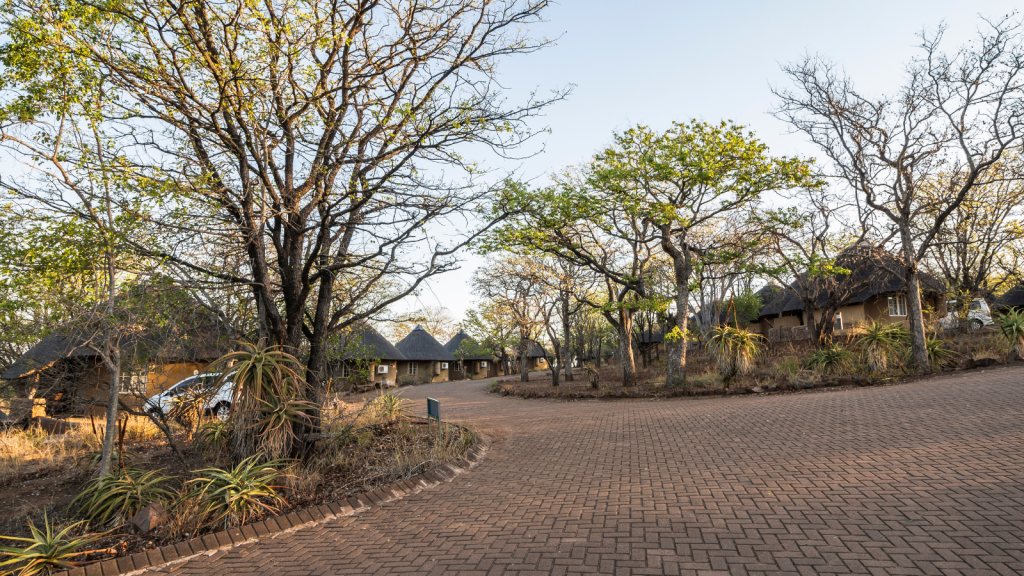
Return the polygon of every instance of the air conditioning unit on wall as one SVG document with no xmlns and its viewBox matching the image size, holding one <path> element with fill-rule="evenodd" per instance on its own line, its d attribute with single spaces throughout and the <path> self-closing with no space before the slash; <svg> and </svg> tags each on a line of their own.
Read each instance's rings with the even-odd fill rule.
<svg viewBox="0 0 1024 576">
<path fill-rule="evenodd" d="M 446 362 L 442 362 L 440 367 L 442 368 L 440 369 L 448 369 L 449 364 Z"/>
<path fill-rule="evenodd" d="M 380 374 L 384 374 L 388 373 L 388 366 L 386 365 L 378 365 L 377 368 L 377 373 Z"/>
</svg>

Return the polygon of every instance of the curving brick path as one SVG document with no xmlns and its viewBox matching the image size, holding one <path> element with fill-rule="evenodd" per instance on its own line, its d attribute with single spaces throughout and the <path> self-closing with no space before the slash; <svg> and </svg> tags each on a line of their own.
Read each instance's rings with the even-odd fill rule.
<svg viewBox="0 0 1024 576">
<path fill-rule="evenodd" d="M 1024 574 L 1024 368 L 1016 367 L 944 376 L 900 386 L 773 396 L 694 399 L 558 402 L 486 395 L 483 382 L 428 385 L 406 391 L 423 413 L 425 396 L 441 399 L 443 417 L 489 428 L 495 436 L 485 461 L 454 481 L 359 514 L 153 571 L 218 576 L 233 574 L 592 574 Z"/>
</svg>

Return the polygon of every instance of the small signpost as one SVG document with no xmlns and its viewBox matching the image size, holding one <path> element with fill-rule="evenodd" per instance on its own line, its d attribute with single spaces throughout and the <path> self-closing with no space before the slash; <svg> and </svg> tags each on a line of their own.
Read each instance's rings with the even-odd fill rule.
<svg viewBox="0 0 1024 576">
<path fill-rule="evenodd" d="M 427 397 L 427 404 L 428 420 L 433 419 L 437 421 L 437 427 L 438 433 L 435 438 L 435 442 L 440 442 L 440 425 L 441 427 L 440 417 L 439 400 Z"/>
</svg>

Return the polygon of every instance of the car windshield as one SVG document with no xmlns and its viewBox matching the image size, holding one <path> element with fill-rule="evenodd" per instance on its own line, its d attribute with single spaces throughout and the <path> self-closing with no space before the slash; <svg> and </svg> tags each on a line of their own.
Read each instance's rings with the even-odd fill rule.
<svg viewBox="0 0 1024 576">
<path fill-rule="evenodd" d="M 981 302 L 977 301 L 972 301 L 969 306 L 969 310 L 973 311 L 980 310 L 981 308 Z"/>
</svg>

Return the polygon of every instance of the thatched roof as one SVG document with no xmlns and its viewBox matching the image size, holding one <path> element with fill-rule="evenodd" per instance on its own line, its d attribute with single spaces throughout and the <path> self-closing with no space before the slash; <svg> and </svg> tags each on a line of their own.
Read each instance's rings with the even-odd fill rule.
<svg viewBox="0 0 1024 576">
<path fill-rule="evenodd" d="M 483 352 L 477 342 L 462 329 L 443 347 L 449 352 L 450 356 L 456 359 L 460 358 L 457 351 L 463 342 L 467 342 L 466 347 L 468 350 L 478 352 L 477 354 L 468 354 L 463 358 L 466 360 L 480 360 L 484 361 L 492 359 L 491 355 Z"/>
<path fill-rule="evenodd" d="M 412 332 L 399 342 L 396 347 L 408 361 L 448 361 L 452 359 L 451 354 L 432 336 L 423 328 L 417 325 Z"/>
<path fill-rule="evenodd" d="M 336 345 L 332 347 L 334 351 L 333 357 L 342 360 L 388 360 L 403 361 L 407 359 L 399 349 L 369 325 L 362 325 L 353 328 L 349 333 L 340 337 Z"/>
<path fill-rule="evenodd" d="M 1024 284 L 1018 284 L 996 299 L 993 303 L 992 308 L 997 309 L 1002 309 L 1024 307 Z"/>
<path fill-rule="evenodd" d="M 763 304 L 758 314 L 758 318 L 778 316 L 785 313 L 805 310 L 800 295 L 800 289 L 798 283 L 794 282 L 786 288 L 775 285 L 766 286 L 757 292 Z M 866 287 L 846 302 L 846 305 L 858 304 L 878 295 L 904 292 L 904 278 L 884 271 L 879 279 Z M 943 292 L 944 287 L 943 283 L 932 275 L 921 273 L 920 278 L 920 288 L 923 293 Z M 878 272 L 875 264 L 869 262 L 861 266 L 852 268 L 851 275 L 855 277 Z M 827 300 L 827 294 L 821 294 L 816 305 L 823 308 Z"/>
<path fill-rule="evenodd" d="M 123 335 L 118 339 L 122 354 L 164 361 L 178 361 L 213 360 L 230 351 L 230 338 L 212 331 L 202 330 L 202 335 L 190 337 L 178 334 L 141 332 Z M 0 375 L 0 380 L 10 380 L 29 376 L 49 368 L 61 360 L 74 358 L 95 359 L 100 356 L 89 344 L 98 345 L 103 342 L 103 335 L 86 335 L 79 330 L 68 333 L 56 333 L 44 338 L 20 357 Z"/>
</svg>

